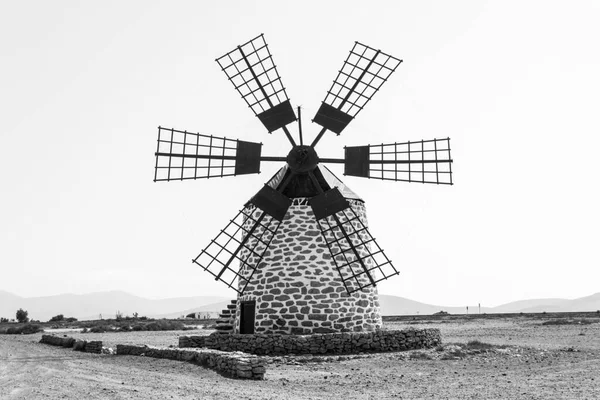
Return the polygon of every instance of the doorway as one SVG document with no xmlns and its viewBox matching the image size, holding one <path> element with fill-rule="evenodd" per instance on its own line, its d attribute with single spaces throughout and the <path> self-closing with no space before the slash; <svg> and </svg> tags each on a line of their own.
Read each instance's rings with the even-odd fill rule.
<svg viewBox="0 0 600 400">
<path fill-rule="evenodd" d="M 240 326 L 240 334 L 254 334 L 255 316 L 255 309 L 256 301 L 242 301 L 240 307 L 241 307 Z"/>
</svg>

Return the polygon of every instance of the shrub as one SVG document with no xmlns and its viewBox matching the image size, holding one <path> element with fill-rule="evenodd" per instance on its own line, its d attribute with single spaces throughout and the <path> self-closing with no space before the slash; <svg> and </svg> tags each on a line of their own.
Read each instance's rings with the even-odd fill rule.
<svg viewBox="0 0 600 400">
<path fill-rule="evenodd" d="M 491 349 L 498 346 L 488 343 L 482 342 L 478 340 L 472 340 L 467 343 L 466 348 L 469 349 L 479 349 L 477 350 Z"/>
<path fill-rule="evenodd" d="M 9 322 L 8 318 L 6 318 L 2 317 L 1 319 L 0 317 L 0 323 L 7 323 Z"/>
<path fill-rule="evenodd" d="M 50 319 L 49 322 L 56 322 L 63 321 L 64 319 L 64 315 L 62 314 L 58 314 Z"/>
<path fill-rule="evenodd" d="M 409 358 L 412 360 L 431 360 L 432 358 L 432 356 L 425 352 L 417 351 L 415 351 L 409 355 Z"/>
<path fill-rule="evenodd" d="M 65 319 L 65 321 L 70 323 L 78 321 L 77 318 L 71 317 L 69 317 Z"/>
<path fill-rule="evenodd" d="M 28 314 L 29 313 L 21 308 L 16 312 L 16 317 L 17 321 L 21 323 L 25 323 L 29 321 Z"/>
<path fill-rule="evenodd" d="M 8 334 L 32 334 L 40 332 L 43 332 L 43 328 L 39 325 L 35 324 L 25 324 L 25 325 L 17 327 L 11 327 L 6 329 L 3 333 Z"/>
<path fill-rule="evenodd" d="M 556 319 L 552 320 L 545 321 L 540 325 L 587 325 L 600 322 L 598 320 L 590 319 Z"/>
<path fill-rule="evenodd" d="M 182 322 L 178 321 L 159 320 L 159 321 L 150 322 L 145 326 L 145 330 L 150 331 L 156 331 L 177 330 L 184 330 L 184 325 Z"/>
</svg>

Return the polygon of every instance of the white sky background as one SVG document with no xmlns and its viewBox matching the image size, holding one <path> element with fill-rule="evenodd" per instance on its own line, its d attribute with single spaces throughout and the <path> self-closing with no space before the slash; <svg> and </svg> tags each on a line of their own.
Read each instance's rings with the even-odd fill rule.
<svg viewBox="0 0 600 400">
<path fill-rule="evenodd" d="M 214 59 L 263 32 L 294 106 L 302 105 L 305 139 L 310 142 L 320 127 L 309 122 L 356 39 L 405 61 L 340 137 L 328 132 L 316 148 L 322 157 L 343 157 L 343 146 L 451 137 L 454 187 L 343 177 L 341 164 L 330 168 L 366 201 L 371 231 L 402 274 L 380 285 L 380 292 L 434 304 L 491 306 L 526 298 L 551 297 L 576 298 L 600 291 L 598 150 L 600 146 L 600 23 L 599 2 L 468 1 L 454 2 L 301 1 L 153 2 L 0 1 L 0 193 L 0 289 L 24 296 L 81 293 L 118 289 L 151 298 L 202 295 L 235 295 L 191 261 L 281 164 L 264 163 L 260 175 L 208 180 L 153 183 L 157 125 L 264 143 L 263 155 L 286 155 L 290 147 L 282 131 L 269 135 L 228 82 Z"/>
</svg>

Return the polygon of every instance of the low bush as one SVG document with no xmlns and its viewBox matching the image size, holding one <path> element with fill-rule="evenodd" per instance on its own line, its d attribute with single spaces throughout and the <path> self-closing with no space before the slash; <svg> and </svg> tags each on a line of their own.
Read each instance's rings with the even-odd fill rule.
<svg viewBox="0 0 600 400">
<path fill-rule="evenodd" d="M 106 325 L 101 325 L 99 326 L 95 326 L 90 328 L 89 331 L 91 333 L 103 333 L 107 331 L 108 330 Z"/>
<path fill-rule="evenodd" d="M 429 354 L 425 352 L 419 351 L 415 351 L 410 354 L 409 357 L 412 360 L 431 360 L 432 358 L 433 357 Z"/>
<path fill-rule="evenodd" d="M 587 325 L 600 322 L 600 320 L 590 319 L 556 319 L 552 320 L 545 321 L 540 325 Z"/>
<path fill-rule="evenodd" d="M 40 332 L 43 332 L 43 328 L 39 325 L 35 324 L 29 324 L 29 323 L 21 326 L 13 327 L 6 328 L 3 332 L 0 332 L 0 333 L 7 334 L 32 334 Z"/>
<path fill-rule="evenodd" d="M 471 340 L 466 344 L 465 348 L 471 350 L 486 350 L 499 347 L 504 347 L 502 346 L 495 345 L 488 343 L 482 342 L 478 340 Z"/>
<path fill-rule="evenodd" d="M 181 321 L 159 320 L 148 322 L 137 322 L 133 323 L 124 319 L 120 321 L 102 321 L 102 323 L 97 323 L 89 327 L 85 327 L 82 331 L 82 333 L 86 333 L 123 332 L 138 331 L 159 331 L 182 330 L 195 329 L 186 327 Z M 143 321 L 142 316 L 138 319 Z"/>
<path fill-rule="evenodd" d="M 64 319 L 64 315 L 62 314 L 58 314 L 50 319 L 49 322 L 56 322 L 63 321 Z"/>
<path fill-rule="evenodd" d="M 145 325 L 145 330 L 150 331 L 157 331 L 178 330 L 184 330 L 185 328 L 184 324 L 179 321 L 159 320 L 157 321 L 151 322 Z"/>
</svg>

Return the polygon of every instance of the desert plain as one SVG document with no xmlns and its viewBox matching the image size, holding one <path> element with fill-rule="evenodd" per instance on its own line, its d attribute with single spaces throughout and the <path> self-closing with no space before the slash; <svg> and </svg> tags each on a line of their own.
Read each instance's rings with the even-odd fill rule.
<svg viewBox="0 0 600 400">
<path fill-rule="evenodd" d="M 267 357 L 267 372 L 263 381 L 231 379 L 209 369 L 191 363 L 142 357 L 83 353 L 39 343 L 41 333 L 29 335 L 0 335 L 0 399 L 328 399 L 600 399 L 600 316 L 589 315 L 582 317 L 564 316 L 557 318 L 540 314 L 518 316 L 485 318 L 473 316 L 387 320 L 383 329 L 426 328 L 440 328 L 444 344 L 434 349 L 386 353 L 331 356 L 326 355 Z M 102 340 L 105 346 L 114 348 L 118 344 L 144 344 L 156 346 L 177 346 L 179 335 L 211 334 L 211 330 L 199 329 L 191 331 L 82 333 L 74 331 L 55 333 L 86 340 Z"/>
</svg>

